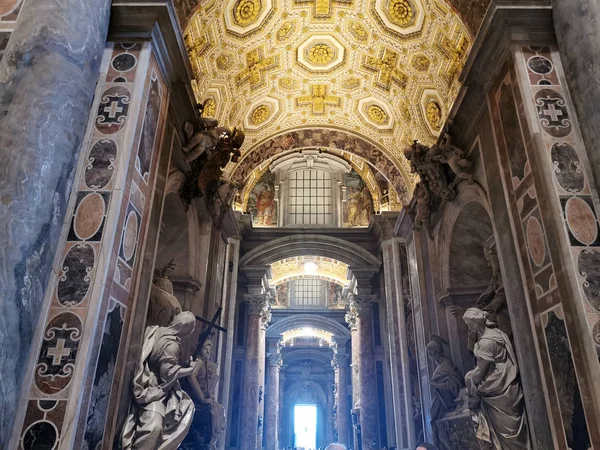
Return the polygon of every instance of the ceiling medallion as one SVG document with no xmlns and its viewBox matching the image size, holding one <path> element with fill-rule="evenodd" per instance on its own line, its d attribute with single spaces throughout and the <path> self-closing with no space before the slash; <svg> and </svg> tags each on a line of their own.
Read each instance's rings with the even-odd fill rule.
<svg viewBox="0 0 600 450">
<path fill-rule="evenodd" d="M 302 66 L 311 72 L 328 72 L 337 68 L 343 64 L 346 50 L 343 45 L 332 36 L 326 35 L 317 35 L 309 38 L 298 47 L 297 56 L 297 62 Z"/>
<path fill-rule="evenodd" d="M 382 131 L 390 132 L 393 128 L 392 112 L 391 112 L 386 104 L 376 97 L 371 96 L 359 100 L 357 107 L 358 112 L 361 118 L 368 124 L 376 128 L 377 130 Z"/>
<path fill-rule="evenodd" d="M 251 114 L 250 122 L 255 125 L 259 125 L 267 120 L 271 113 L 271 110 L 269 106 L 263 104 L 255 107 Z"/>
<path fill-rule="evenodd" d="M 427 103 L 426 109 L 426 116 L 429 123 L 433 128 L 438 129 L 441 127 L 442 119 L 442 113 L 440 105 L 432 100 Z"/>
<path fill-rule="evenodd" d="M 244 129 L 248 131 L 255 131 L 266 126 L 278 117 L 280 110 L 280 103 L 278 99 L 270 96 L 266 96 L 261 100 L 247 106 L 247 113 L 244 120 Z"/>
<path fill-rule="evenodd" d="M 225 72 L 229 70 L 233 67 L 235 63 L 234 59 L 234 55 L 229 52 L 224 52 L 219 55 L 216 59 L 216 66 L 219 71 Z"/>
<path fill-rule="evenodd" d="M 370 105 L 367 109 L 367 114 L 371 119 L 373 121 L 379 124 L 384 124 L 390 120 L 388 116 L 382 108 L 376 105 Z"/>
<path fill-rule="evenodd" d="M 261 1 L 259 0 L 237 0 L 236 4 L 235 4 L 233 13 L 234 17 L 234 22 L 241 27 L 245 27 L 255 22 L 257 19 L 262 6 Z"/>
<path fill-rule="evenodd" d="M 413 24 L 415 19 L 415 14 L 411 6 L 408 1 L 404 0 L 390 0 L 388 4 L 387 12 L 391 21 L 395 24 L 399 26 L 404 28 Z"/>
<path fill-rule="evenodd" d="M 375 17 L 384 29 L 393 33 L 405 36 L 416 34 L 422 30 L 425 16 L 425 9 L 421 3 L 422 0 L 374 0 L 374 7 Z"/>
<path fill-rule="evenodd" d="M 308 51 L 306 59 L 315 65 L 326 65 L 332 61 L 334 57 L 334 53 L 333 49 L 326 44 L 314 44 Z"/>
<path fill-rule="evenodd" d="M 202 117 L 207 118 L 214 118 L 216 113 L 216 104 L 213 98 L 208 98 L 204 103 L 204 107 L 202 113 Z"/>
<path fill-rule="evenodd" d="M 239 37 L 243 37 L 251 33 L 259 30 L 274 13 L 273 0 L 229 0 L 224 16 L 225 20 L 225 26 L 228 32 Z"/>
</svg>

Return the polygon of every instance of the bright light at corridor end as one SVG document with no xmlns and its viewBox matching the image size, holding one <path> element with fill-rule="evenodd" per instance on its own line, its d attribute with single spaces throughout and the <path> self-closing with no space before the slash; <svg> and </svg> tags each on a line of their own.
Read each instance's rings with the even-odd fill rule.
<svg viewBox="0 0 600 450">
<path fill-rule="evenodd" d="M 304 268 L 305 273 L 312 274 L 316 273 L 316 272 L 318 268 L 317 264 L 311 261 L 307 261 L 309 262 L 305 262 L 303 266 Z"/>
</svg>

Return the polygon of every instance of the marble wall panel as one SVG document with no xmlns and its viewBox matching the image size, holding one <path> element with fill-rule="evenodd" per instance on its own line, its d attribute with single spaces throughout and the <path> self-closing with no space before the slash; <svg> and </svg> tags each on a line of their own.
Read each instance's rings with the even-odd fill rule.
<svg viewBox="0 0 600 450">
<path fill-rule="evenodd" d="M 566 282 L 565 276 L 561 271 L 562 291 L 558 287 L 556 267 L 563 267 L 564 261 L 556 259 L 558 242 L 549 242 L 549 229 L 554 236 L 554 217 L 547 216 L 548 202 L 557 201 L 563 216 L 564 230 L 573 249 L 595 252 L 598 236 L 598 226 L 591 189 L 587 179 L 584 156 L 577 149 L 575 126 L 568 103 L 568 98 L 560 86 L 560 80 L 553 54 L 548 47 L 523 47 L 514 61 L 506 67 L 490 95 L 495 132 L 499 147 L 499 158 L 506 184 L 508 205 L 515 225 L 515 235 L 523 264 L 524 276 L 534 316 L 543 317 L 555 324 L 554 316 L 549 316 L 545 311 L 558 308 L 561 303 Z M 556 356 L 556 334 L 549 338 L 546 330 L 539 325 L 540 319 L 534 319 L 538 325 L 537 334 L 546 338 L 539 348 L 541 364 L 549 369 L 543 370 L 549 404 L 558 405 L 568 397 L 582 399 L 574 370 L 572 388 L 568 396 L 563 387 L 558 388 L 562 379 L 556 367 L 555 357 L 565 366 L 576 366 L 577 360 L 574 356 L 582 351 L 570 348 L 566 333 L 563 340 L 568 349 Z M 564 429 L 564 434 L 557 430 L 557 448 L 565 449 L 575 441 L 568 437 L 573 424 L 557 407 L 551 411 L 552 421 L 557 429 Z M 593 281 L 596 276 L 594 257 L 586 253 L 584 265 Z M 542 180 L 550 175 L 558 196 L 554 197 L 547 190 Z M 538 130 L 545 149 L 542 155 L 536 152 L 539 139 L 533 140 L 532 128 Z M 583 279 L 587 275 L 578 265 L 578 259 L 573 251 L 573 265 Z M 581 288 L 592 286 L 593 291 L 594 281 L 590 284 L 581 281 Z M 579 428 L 583 441 L 588 433 Z M 520 69 L 525 77 L 519 78 L 516 69 Z M 543 208 L 538 192 L 543 192 Z M 596 318 L 588 322 L 591 328 L 596 322 Z M 595 309 L 588 301 L 589 313 Z M 538 123 L 527 122 L 530 116 Z M 535 163 L 536 174 L 531 172 Z"/>
<path fill-rule="evenodd" d="M 139 142 L 151 76 L 161 84 L 161 92 L 165 94 L 164 83 L 158 76 L 156 62 L 152 60 L 150 44 L 109 44 L 105 51 L 100 78 L 84 145 L 88 150 L 82 154 L 69 207 L 70 215 L 65 224 L 66 240 L 56 279 L 50 280 L 54 285 L 51 308 L 39 352 L 38 361 L 20 441 L 21 448 L 30 448 L 37 436 L 44 436 L 48 449 L 62 441 L 75 442 L 76 447 L 94 448 L 103 441 L 103 431 L 128 301 L 135 284 L 136 264 L 140 250 L 140 239 L 148 216 L 145 206 L 152 194 L 152 166 L 145 181 L 133 169 Z M 65 399 L 62 413 L 49 414 L 44 407 L 57 399 Z M 64 427 L 68 423 L 79 420 L 79 414 L 88 427 Z M 153 104 L 162 111 L 166 110 L 166 97 Z M 159 126 L 155 124 L 155 135 L 159 136 Z"/>
<path fill-rule="evenodd" d="M 573 450 L 588 450 L 591 444 L 582 403 L 580 391 L 577 385 L 577 378 L 574 367 L 572 354 L 562 313 L 562 309 L 558 307 L 542 315 L 544 326 L 544 332 L 551 363 L 555 387 L 558 395 L 560 412 L 564 426 L 568 446 Z"/>
</svg>

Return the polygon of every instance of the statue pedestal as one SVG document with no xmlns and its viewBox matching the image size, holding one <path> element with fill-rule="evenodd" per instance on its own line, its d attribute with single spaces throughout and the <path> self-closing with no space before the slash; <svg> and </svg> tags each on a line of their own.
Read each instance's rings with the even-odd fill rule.
<svg viewBox="0 0 600 450">
<path fill-rule="evenodd" d="M 475 425 L 471 418 L 470 412 L 465 413 L 451 414 L 435 422 L 441 440 L 447 443 L 445 447 L 451 450 L 493 450 L 492 446 L 480 441 L 476 438 Z M 445 448 L 442 444 L 440 448 Z"/>
<path fill-rule="evenodd" d="M 210 410 L 209 406 L 202 406 L 195 404 L 195 411 L 191 426 L 186 437 L 178 449 L 183 450 L 209 450 L 209 445 L 211 438 L 212 422 Z"/>
</svg>

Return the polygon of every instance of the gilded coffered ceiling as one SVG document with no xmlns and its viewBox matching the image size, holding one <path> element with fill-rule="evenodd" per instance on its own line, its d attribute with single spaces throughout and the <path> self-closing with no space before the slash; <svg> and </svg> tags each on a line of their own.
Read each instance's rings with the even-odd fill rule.
<svg viewBox="0 0 600 450">
<path fill-rule="evenodd" d="M 415 138 L 427 143 L 435 141 L 459 89 L 458 77 L 471 45 L 469 32 L 456 13 L 445 1 L 429 0 L 208 0 L 192 17 L 185 32 L 185 39 L 195 77 L 193 88 L 199 102 L 209 100 L 204 114 L 219 119 L 221 123 L 244 128 L 247 136 L 241 161 L 266 141 L 291 130 L 318 128 L 344 131 L 361 137 L 373 144 L 398 168 L 408 187 L 413 183 L 401 150 Z M 231 163 L 226 170 L 235 175 L 236 168 Z"/>
</svg>

